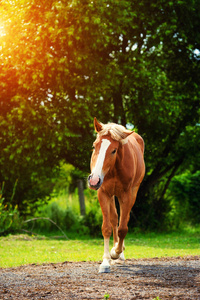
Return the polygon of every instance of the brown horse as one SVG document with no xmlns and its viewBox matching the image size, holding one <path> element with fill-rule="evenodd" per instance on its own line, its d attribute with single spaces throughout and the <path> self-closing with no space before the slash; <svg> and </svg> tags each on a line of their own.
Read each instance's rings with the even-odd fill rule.
<svg viewBox="0 0 200 300">
<path fill-rule="evenodd" d="M 142 138 L 136 133 L 128 130 L 124 127 L 113 123 L 105 124 L 99 123 L 95 117 L 94 120 L 94 126 L 97 133 L 97 138 L 93 145 L 94 149 L 92 154 L 90 168 L 91 166 L 91 173 L 88 178 L 89 187 L 92 189 L 98 190 L 98 197 L 103 215 L 102 233 L 104 238 L 104 251 L 103 260 L 99 272 L 110 272 L 110 259 L 116 259 L 120 258 L 124 260 L 123 250 L 125 249 L 124 244 L 124 239 L 128 231 L 128 223 L 131 209 L 135 203 L 137 192 L 145 174 L 144 153 L 144 143 Z M 118 225 L 118 217 L 115 205 L 115 200 L 114 196 L 118 197 L 120 208 L 120 215 L 119 228 Z M 109 239 L 113 231 L 114 246 L 109 254 Z"/>
</svg>

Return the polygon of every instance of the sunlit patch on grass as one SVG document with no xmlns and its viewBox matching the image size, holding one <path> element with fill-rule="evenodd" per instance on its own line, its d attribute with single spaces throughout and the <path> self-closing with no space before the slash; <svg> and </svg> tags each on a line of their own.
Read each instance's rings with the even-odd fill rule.
<svg viewBox="0 0 200 300">
<path fill-rule="evenodd" d="M 68 240 L 51 238 L 51 237 L 42 236 L 16 235 L 12 235 L 5 237 L 0 237 L 0 267 L 4 268 L 34 263 L 38 264 L 47 263 L 55 263 L 67 261 L 98 261 L 102 259 L 103 251 L 103 239 L 99 238 L 95 239 L 88 237 L 82 237 Z M 163 234 L 148 233 L 146 234 L 138 234 L 128 233 L 125 244 L 126 247 L 125 252 L 125 258 L 133 258 L 137 259 L 142 258 L 165 257 L 193 255 L 200 255 L 200 236 L 198 230 L 177 233 Z M 111 239 L 110 247 L 112 247 L 112 241 Z"/>
</svg>

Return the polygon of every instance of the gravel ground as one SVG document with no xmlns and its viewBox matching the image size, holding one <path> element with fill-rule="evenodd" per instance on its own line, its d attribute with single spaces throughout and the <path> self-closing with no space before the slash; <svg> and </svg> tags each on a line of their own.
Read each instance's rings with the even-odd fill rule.
<svg viewBox="0 0 200 300">
<path fill-rule="evenodd" d="M 200 256 L 186 256 L 188 257 L 141 259 L 136 259 L 126 260 L 125 265 L 115 265 L 111 267 L 111 272 L 106 274 L 98 274 L 100 262 L 66 262 L 55 264 L 31 265 L 27 265 L 14 268 L 0 269 L 0 299 L 91 299 L 105 299 L 106 294 L 110 295 L 109 300 L 134 299 L 153 299 L 157 297 L 161 299 L 184 299 L 193 300 L 200 299 Z"/>
</svg>

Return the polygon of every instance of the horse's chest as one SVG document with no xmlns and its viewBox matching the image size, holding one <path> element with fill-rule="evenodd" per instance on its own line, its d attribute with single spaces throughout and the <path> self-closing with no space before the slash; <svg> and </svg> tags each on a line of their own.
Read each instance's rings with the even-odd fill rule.
<svg viewBox="0 0 200 300">
<path fill-rule="evenodd" d="M 124 182 L 117 177 L 119 176 L 115 176 L 113 177 L 107 178 L 106 182 L 104 187 L 107 192 L 111 196 L 116 195 L 114 196 L 120 197 L 123 192 L 127 189 L 128 185 Z"/>
</svg>

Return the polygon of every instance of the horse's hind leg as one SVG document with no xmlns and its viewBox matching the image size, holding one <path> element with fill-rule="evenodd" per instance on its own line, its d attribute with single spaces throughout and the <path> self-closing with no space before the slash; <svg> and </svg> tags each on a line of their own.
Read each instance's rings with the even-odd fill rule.
<svg viewBox="0 0 200 300">
<path fill-rule="evenodd" d="M 110 222 L 112 226 L 113 230 L 113 236 L 114 246 L 117 242 L 118 244 L 118 216 L 115 204 L 115 197 L 113 197 L 110 204 Z"/>
<path fill-rule="evenodd" d="M 124 212 L 123 213 L 121 212 L 120 222 L 118 230 L 118 235 L 119 239 L 117 244 L 112 248 L 110 254 L 112 259 L 118 259 L 123 252 L 125 248 L 124 245 L 124 240 L 126 235 L 128 231 L 128 226 L 127 226 L 129 219 L 130 210 L 124 208 Z M 123 210 L 122 207 L 121 210 Z"/>
<path fill-rule="evenodd" d="M 115 197 L 113 197 L 112 201 L 111 199 L 110 210 L 110 220 L 113 230 L 113 239 L 114 247 L 117 246 L 119 240 L 118 237 L 118 216 L 115 204 Z M 119 259 L 116 260 L 111 262 L 111 264 L 119 263 L 120 264 L 124 263 L 125 259 L 123 251 L 120 255 Z"/>
<path fill-rule="evenodd" d="M 121 199 L 120 204 L 120 221 L 118 231 L 118 235 L 119 239 L 117 245 L 114 246 L 116 247 L 113 247 L 110 253 L 112 259 L 118 259 L 125 248 L 124 247 L 124 240 L 126 235 L 128 231 L 128 226 L 127 226 L 130 216 L 130 212 L 133 205 L 134 205 L 138 189 L 138 188 L 139 187 L 135 188 L 125 195 L 123 199 Z"/>
</svg>

